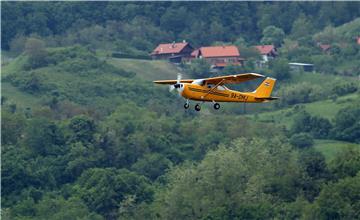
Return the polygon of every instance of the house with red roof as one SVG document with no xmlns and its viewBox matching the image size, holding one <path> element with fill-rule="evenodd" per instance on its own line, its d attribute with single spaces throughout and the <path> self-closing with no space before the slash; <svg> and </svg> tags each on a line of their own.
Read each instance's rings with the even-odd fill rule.
<svg viewBox="0 0 360 220">
<path fill-rule="evenodd" d="M 259 45 L 254 47 L 258 50 L 262 57 L 263 62 L 267 62 L 271 59 L 275 58 L 277 55 L 277 50 L 274 45 Z"/>
<path fill-rule="evenodd" d="M 330 51 L 331 47 L 331 45 L 329 44 L 325 44 L 319 43 L 317 44 L 319 48 L 320 48 L 322 52 L 327 53 Z"/>
<path fill-rule="evenodd" d="M 232 65 L 243 65 L 243 63 L 244 59 L 240 57 L 240 53 L 237 47 L 235 46 L 229 45 L 231 46 L 217 46 L 199 47 L 201 48 L 195 50 L 191 53 L 191 57 L 194 58 L 198 58 L 207 60 L 212 66 L 214 68 L 224 68 L 225 66 Z"/>
<path fill-rule="evenodd" d="M 360 45 L 360 36 L 358 37 L 357 38 L 357 44 Z"/>
<path fill-rule="evenodd" d="M 176 63 L 180 63 L 184 57 L 190 57 L 191 53 L 194 49 L 188 42 L 182 41 L 184 42 L 178 43 L 168 43 L 160 44 L 151 52 L 150 56 L 154 59 L 166 59 L 172 62 Z"/>
</svg>

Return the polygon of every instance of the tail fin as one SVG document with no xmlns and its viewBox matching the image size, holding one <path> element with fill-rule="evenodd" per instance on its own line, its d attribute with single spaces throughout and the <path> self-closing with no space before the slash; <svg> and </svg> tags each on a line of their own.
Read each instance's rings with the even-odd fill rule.
<svg viewBox="0 0 360 220">
<path fill-rule="evenodd" d="M 274 87 L 276 80 L 276 79 L 268 77 L 261 83 L 261 84 L 253 93 L 255 94 L 256 98 L 270 98 L 271 96 L 272 91 Z"/>
</svg>

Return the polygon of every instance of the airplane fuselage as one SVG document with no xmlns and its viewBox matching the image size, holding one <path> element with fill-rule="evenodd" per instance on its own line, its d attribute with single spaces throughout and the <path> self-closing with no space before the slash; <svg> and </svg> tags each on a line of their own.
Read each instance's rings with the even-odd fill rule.
<svg viewBox="0 0 360 220">
<path fill-rule="evenodd" d="M 240 92 L 233 90 L 220 86 L 214 89 L 210 88 L 206 85 L 203 86 L 201 85 L 187 83 L 183 83 L 183 86 L 181 94 L 184 98 L 192 100 L 200 101 L 213 102 L 241 102 L 254 103 L 265 102 L 268 100 L 256 98 L 254 94 L 250 92 Z"/>
</svg>

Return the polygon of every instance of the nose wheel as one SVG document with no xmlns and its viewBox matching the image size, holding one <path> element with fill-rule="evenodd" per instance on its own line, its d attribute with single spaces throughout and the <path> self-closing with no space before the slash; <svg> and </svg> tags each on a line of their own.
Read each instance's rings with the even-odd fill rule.
<svg viewBox="0 0 360 220">
<path fill-rule="evenodd" d="M 188 109 L 190 105 L 188 104 L 190 103 L 185 103 L 184 106 L 185 109 Z"/>
<path fill-rule="evenodd" d="M 217 110 L 220 108 L 220 104 L 219 103 L 215 103 L 214 105 L 214 109 Z"/>
<path fill-rule="evenodd" d="M 201 110 L 201 106 L 198 104 L 195 105 L 195 110 L 198 111 L 200 111 Z"/>
</svg>

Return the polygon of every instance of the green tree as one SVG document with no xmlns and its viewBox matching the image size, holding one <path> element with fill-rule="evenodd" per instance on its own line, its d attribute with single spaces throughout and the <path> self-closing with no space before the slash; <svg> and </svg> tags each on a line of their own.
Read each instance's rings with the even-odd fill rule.
<svg viewBox="0 0 360 220">
<path fill-rule="evenodd" d="M 203 77 L 208 76 L 210 69 L 210 64 L 204 59 L 196 59 L 191 62 L 189 69 L 192 75 L 196 76 L 197 77 Z"/>
<path fill-rule="evenodd" d="M 135 163 L 132 165 L 132 169 L 137 172 L 147 177 L 152 180 L 156 180 L 159 176 L 163 175 L 171 166 L 172 164 L 170 160 L 166 158 L 162 155 L 157 153 L 153 153 L 151 154 L 146 154 Z"/>
<path fill-rule="evenodd" d="M 301 38 L 305 37 L 314 33 L 315 29 L 311 21 L 303 14 L 301 14 L 293 23 L 291 31 L 291 35 L 292 39 L 297 40 L 298 40 Z"/>
<path fill-rule="evenodd" d="M 354 147 L 352 148 L 346 148 L 341 151 L 335 158 L 335 159 L 331 161 L 330 166 L 332 172 L 337 178 L 354 177 L 360 170 L 360 150 Z"/>
<path fill-rule="evenodd" d="M 74 142 L 79 141 L 85 143 L 90 143 L 93 141 L 95 130 L 96 132 L 96 127 L 95 123 L 93 119 L 89 117 L 84 115 L 79 115 L 81 116 L 76 116 L 72 118 L 69 124 L 69 127 L 72 132 L 72 135 L 71 140 L 76 141 Z"/>
<path fill-rule="evenodd" d="M 350 107 L 339 110 L 338 114 L 336 114 L 334 122 L 334 129 L 332 130 L 332 134 L 334 135 L 336 139 L 348 141 L 353 142 L 360 143 L 360 105 L 356 104 L 355 104 L 351 106 Z"/>
<path fill-rule="evenodd" d="M 271 218 L 274 216 L 273 207 L 271 203 L 273 199 L 280 201 L 290 201 L 296 198 L 297 191 L 295 186 L 301 172 L 298 167 L 291 152 L 288 145 L 280 142 L 276 138 L 272 140 L 253 139 L 252 141 L 241 139 L 234 140 L 228 147 L 222 146 L 218 149 L 214 151 L 210 151 L 202 161 L 197 165 L 188 164 L 181 167 L 174 168 L 168 176 L 168 188 L 157 192 L 153 213 L 165 219 L 170 218 L 176 219 L 193 218 L 232 219 L 236 218 L 243 219 L 258 219 Z"/>
<path fill-rule="evenodd" d="M 270 60 L 269 67 L 271 70 L 273 76 L 278 79 L 281 80 L 287 79 L 291 77 L 290 72 L 289 61 L 285 59 L 281 58 L 278 59 Z"/>
<path fill-rule="evenodd" d="M 261 40 L 261 43 L 264 44 L 272 44 L 276 46 L 276 47 L 280 47 L 283 42 L 285 35 L 284 31 L 280 28 L 273 26 L 267 26 L 263 31 L 263 36 Z"/>
<path fill-rule="evenodd" d="M 355 177 L 349 177 L 342 179 L 337 182 L 328 184 L 324 186 L 320 194 L 316 199 L 314 203 L 309 207 L 304 218 L 309 219 L 356 219 L 360 218 L 360 215 L 358 211 L 360 206 L 360 197 L 359 199 L 360 191 L 360 172 Z"/>
<path fill-rule="evenodd" d="M 25 44 L 25 51 L 28 56 L 29 56 L 29 63 L 30 67 L 34 69 L 42 66 L 46 64 L 47 61 L 46 60 L 47 52 L 45 46 L 45 42 L 40 39 L 34 38 L 28 38 Z"/>
<path fill-rule="evenodd" d="M 24 145 L 32 151 L 34 155 L 41 155 L 43 156 L 53 154 L 51 155 L 56 155 L 64 151 L 63 145 L 64 143 L 64 138 L 63 134 L 57 125 L 53 122 L 47 119 L 43 118 L 36 118 L 30 120 L 28 125 L 25 130 Z"/>
<path fill-rule="evenodd" d="M 295 133 L 295 134 L 291 136 L 290 143 L 295 146 L 299 148 L 307 148 L 313 146 L 314 143 L 313 138 L 312 136 L 307 133 Z"/>
<path fill-rule="evenodd" d="M 24 116 L 18 113 L 12 114 L 6 111 L 2 111 L 1 122 L 2 131 L 1 134 L 1 142 L 3 145 L 16 144 L 17 142 L 21 137 L 23 133 L 23 131 L 26 125 L 26 122 Z"/>
<path fill-rule="evenodd" d="M 117 211 L 122 200 L 126 199 L 126 195 L 134 195 L 136 203 L 140 203 L 144 201 L 151 201 L 153 191 L 148 180 L 144 177 L 136 174 L 125 169 L 118 170 L 114 168 L 93 168 L 85 171 L 78 179 L 76 183 L 73 187 L 74 195 L 78 195 L 90 209 L 102 214 L 106 218 L 116 218 L 117 214 Z"/>
<path fill-rule="evenodd" d="M 9 217 L 12 219 L 52 219 L 56 220 L 67 219 L 87 219 L 102 220 L 103 218 L 99 215 L 93 212 L 91 212 L 81 199 L 74 197 L 67 199 L 62 198 L 64 197 L 47 194 L 41 198 L 41 200 L 37 203 L 29 199 L 20 202 L 12 208 L 10 209 L 10 213 Z"/>
</svg>

